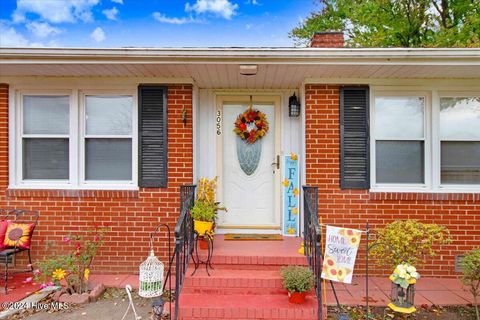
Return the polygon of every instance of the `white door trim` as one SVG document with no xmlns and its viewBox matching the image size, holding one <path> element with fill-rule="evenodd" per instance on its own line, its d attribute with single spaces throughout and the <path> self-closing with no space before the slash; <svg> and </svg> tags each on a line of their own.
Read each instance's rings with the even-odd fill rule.
<svg viewBox="0 0 480 320">
<path fill-rule="evenodd" d="M 216 135 L 216 171 L 219 178 L 217 188 L 217 200 L 223 203 L 223 179 L 222 175 L 223 171 L 223 136 L 224 132 L 223 115 L 223 106 L 226 102 L 235 103 L 250 103 L 250 95 L 246 92 L 234 94 L 222 93 L 222 95 L 216 95 L 215 102 L 215 118 L 220 112 L 221 122 L 221 133 Z M 217 225 L 217 232 L 222 233 L 230 232 L 253 233 L 281 233 L 282 218 L 281 215 L 281 168 L 275 170 L 274 181 L 274 211 L 276 220 L 274 225 L 252 225 L 244 226 L 240 225 L 230 226 Z M 273 104 L 275 108 L 275 133 L 275 155 L 281 156 L 281 94 L 259 94 L 255 92 L 252 96 L 253 105 L 254 103 L 268 102 Z"/>
</svg>

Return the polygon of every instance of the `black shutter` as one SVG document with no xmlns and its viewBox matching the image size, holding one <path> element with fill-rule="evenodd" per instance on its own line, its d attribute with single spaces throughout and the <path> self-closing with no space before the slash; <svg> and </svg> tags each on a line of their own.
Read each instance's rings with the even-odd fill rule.
<svg viewBox="0 0 480 320">
<path fill-rule="evenodd" d="M 151 85 L 140 85 L 138 90 L 139 100 L 139 186 L 143 187 L 167 187 L 167 96 L 167 89 L 165 86 Z"/>
<path fill-rule="evenodd" d="M 340 182 L 341 189 L 367 189 L 370 187 L 369 138 L 369 91 L 368 87 L 342 87 L 340 90 L 340 123 L 341 145 L 341 155 L 340 168 L 341 173 Z"/>
</svg>

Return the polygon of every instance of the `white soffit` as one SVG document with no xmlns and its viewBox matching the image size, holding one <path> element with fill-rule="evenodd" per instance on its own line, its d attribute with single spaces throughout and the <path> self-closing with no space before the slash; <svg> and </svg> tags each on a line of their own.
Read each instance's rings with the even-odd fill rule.
<svg viewBox="0 0 480 320">
<path fill-rule="evenodd" d="M 200 48 L 161 49 L 141 48 L 111 49 L 15 48 L 0 48 L 0 77 L 32 76 L 75 77 L 132 77 L 191 78 L 200 88 L 252 88 L 265 89 L 298 87 L 305 79 L 360 79 L 412 79 L 427 78 L 444 79 L 448 78 L 461 79 L 480 79 L 480 49 L 344 49 L 292 48 Z M 256 76 L 241 76 L 238 67 L 243 64 L 254 64 L 259 66 Z"/>
</svg>

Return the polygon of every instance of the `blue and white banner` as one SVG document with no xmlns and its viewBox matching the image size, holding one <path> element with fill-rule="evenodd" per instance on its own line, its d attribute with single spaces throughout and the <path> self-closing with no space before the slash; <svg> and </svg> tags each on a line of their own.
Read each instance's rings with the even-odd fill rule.
<svg viewBox="0 0 480 320">
<path fill-rule="evenodd" d="M 299 166 L 298 155 L 291 153 L 291 154 L 283 157 L 282 193 L 283 197 L 283 224 L 282 233 L 286 236 L 299 236 L 299 215 L 300 211 L 299 207 L 300 201 L 299 172 Z"/>
</svg>

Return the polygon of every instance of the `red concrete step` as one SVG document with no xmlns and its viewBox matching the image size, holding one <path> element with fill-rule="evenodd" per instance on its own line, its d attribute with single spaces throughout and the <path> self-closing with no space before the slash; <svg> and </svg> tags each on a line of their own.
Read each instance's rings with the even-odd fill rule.
<svg viewBox="0 0 480 320">
<path fill-rule="evenodd" d="M 269 269 L 273 266 L 292 265 L 292 264 L 301 265 L 306 265 L 307 261 L 304 255 L 298 253 L 302 239 L 300 238 L 286 237 L 281 241 L 231 241 L 225 240 L 223 235 L 214 235 L 212 265 L 219 268 L 238 269 L 242 269 L 246 270 L 253 269 Z M 200 258 L 205 259 L 207 254 L 207 250 L 198 250 Z"/>
<path fill-rule="evenodd" d="M 268 270 L 246 270 L 224 269 L 218 269 L 210 270 L 210 276 L 206 273 L 205 268 L 199 267 L 194 276 L 190 276 L 193 269 L 191 266 L 187 271 L 187 276 L 181 293 L 214 294 L 223 294 L 227 295 L 236 294 L 250 294 L 254 295 L 265 294 L 286 294 L 286 290 L 282 287 L 282 280 L 280 274 L 280 267 L 275 268 Z"/>
<path fill-rule="evenodd" d="M 214 251 L 211 263 L 214 268 L 225 269 L 225 268 L 232 269 L 246 270 L 257 269 L 271 270 L 272 268 L 288 265 L 307 265 L 307 260 L 305 256 L 298 254 L 287 254 L 275 256 L 259 256 L 252 252 L 252 254 L 246 254 L 240 255 L 215 253 Z M 206 260 L 207 257 L 205 252 L 201 251 L 198 256 L 202 260 Z M 190 265 L 193 265 L 193 261 L 190 261 Z"/>
<path fill-rule="evenodd" d="M 317 318 L 317 300 L 313 295 L 308 296 L 304 304 L 298 305 L 289 303 L 287 295 L 280 294 L 268 295 L 220 295 L 186 294 L 182 292 L 180 299 L 180 307 L 179 314 L 181 320 L 224 319 L 261 319 L 265 320 L 270 319 L 286 319 L 291 320 L 302 319 L 309 320 Z"/>
</svg>

